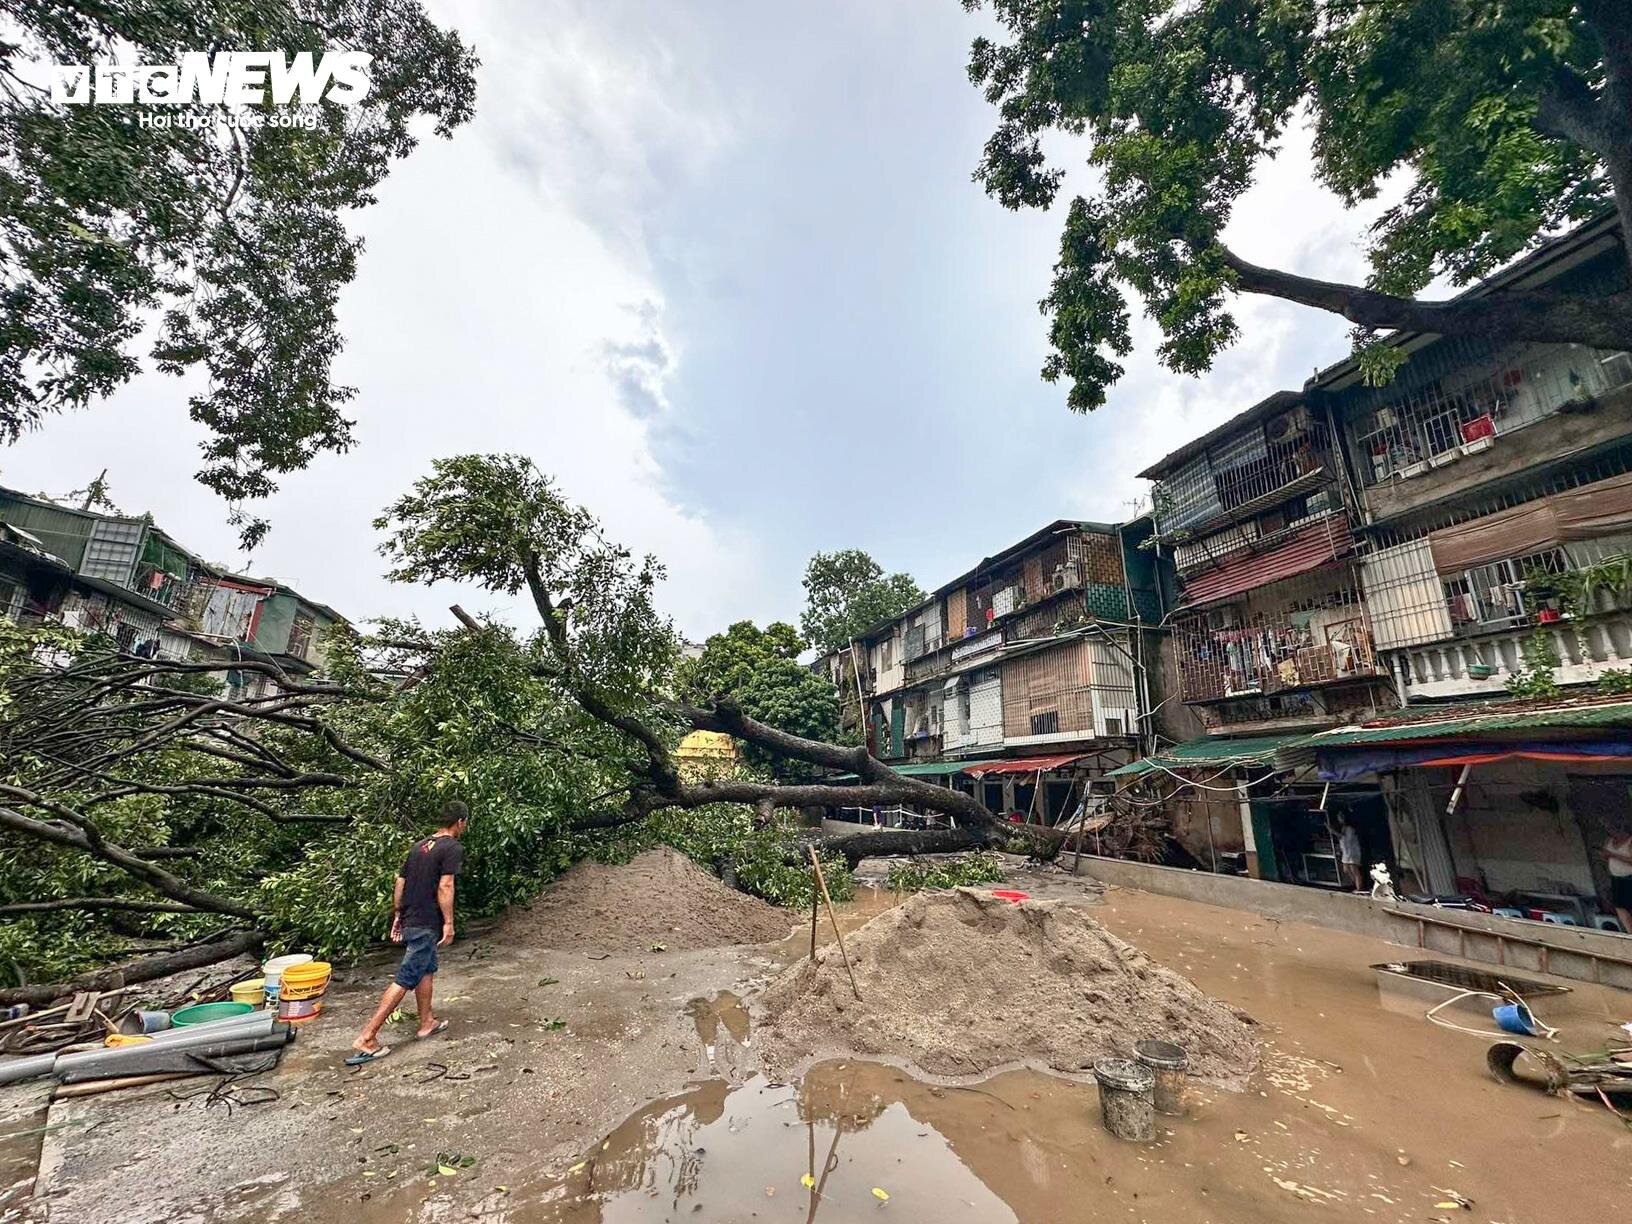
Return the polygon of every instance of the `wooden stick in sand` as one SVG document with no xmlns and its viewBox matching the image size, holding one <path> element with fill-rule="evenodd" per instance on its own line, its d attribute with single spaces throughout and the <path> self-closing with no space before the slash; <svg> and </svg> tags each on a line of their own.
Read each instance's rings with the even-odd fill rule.
<svg viewBox="0 0 1632 1224">
<path fill-rule="evenodd" d="M 859 1002 L 861 998 L 852 967 L 849 961 L 843 938 L 820 865 L 819 860 L 814 847 L 807 847 L 813 868 L 841 953 L 842 958 L 851 982 L 853 994 Z"/>
<path fill-rule="evenodd" d="M 812 881 L 811 937 L 810 946 L 810 959 L 814 959 L 817 948 L 817 937 L 819 906 L 819 899 L 815 873 L 813 870 Z"/>
</svg>

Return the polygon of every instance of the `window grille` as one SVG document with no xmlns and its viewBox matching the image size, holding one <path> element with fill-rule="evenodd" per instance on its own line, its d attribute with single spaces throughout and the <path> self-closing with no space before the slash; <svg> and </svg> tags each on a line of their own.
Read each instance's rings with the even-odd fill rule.
<svg viewBox="0 0 1632 1224">
<path fill-rule="evenodd" d="M 1182 700 L 1192 703 L 1268 694 L 1383 674 L 1376 653 L 1371 630 L 1350 570 L 1303 575 L 1251 592 L 1243 601 L 1176 621 L 1173 635 L 1178 657 Z"/>
<path fill-rule="evenodd" d="M 1410 476 L 1465 449 L 1552 415 L 1573 403 L 1586 401 L 1632 382 L 1632 356 L 1575 345 L 1511 345 L 1498 348 L 1465 341 L 1443 341 L 1413 358 L 1394 384 L 1351 393 L 1350 403 L 1360 408 L 1351 417 L 1362 482 L 1373 486 L 1398 476 Z"/>
</svg>

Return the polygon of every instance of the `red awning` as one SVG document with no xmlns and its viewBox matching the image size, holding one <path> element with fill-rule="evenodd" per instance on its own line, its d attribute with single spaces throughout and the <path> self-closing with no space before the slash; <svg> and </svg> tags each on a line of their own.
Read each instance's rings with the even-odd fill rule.
<svg viewBox="0 0 1632 1224">
<path fill-rule="evenodd" d="M 1220 600 L 1278 581 L 1317 569 L 1351 552 L 1353 545 L 1346 516 L 1335 512 L 1304 528 L 1286 542 L 1267 552 L 1239 556 L 1185 580 L 1184 606 L 1196 606 Z"/>
<path fill-rule="evenodd" d="M 1059 755 L 984 762 L 964 770 L 970 777 L 979 778 L 992 774 L 1048 772 L 1082 759 L 1088 754 Z"/>
</svg>

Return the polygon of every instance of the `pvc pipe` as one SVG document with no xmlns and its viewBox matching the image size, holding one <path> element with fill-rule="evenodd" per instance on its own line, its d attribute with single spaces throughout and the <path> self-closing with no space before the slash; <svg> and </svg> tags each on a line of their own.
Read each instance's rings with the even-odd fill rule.
<svg viewBox="0 0 1632 1224">
<path fill-rule="evenodd" d="M 0 1085 L 18 1082 L 49 1073 L 58 1057 L 55 1052 L 7 1060 L 0 1063 Z"/>
<path fill-rule="evenodd" d="M 261 1011 L 180 1028 L 174 1028 L 151 1035 L 151 1040 L 125 1049 L 133 1049 L 187 1042 L 191 1045 L 235 1038 L 269 1035 L 277 1018 L 273 1011 Z M 98 1057 L 110 1052 L 108 1048 L 99 1047 L 91 1050 L 74 1053 L 55 1052 L 15 1059 L 0 1061 L 0 1085 L 19 1082 L 51 1073 L 61 1063 L 70 1066 L 76 1065 L 75 1061 Z"/>
<path fill-rule="evenodd" d="M 148 1044 L 110 1049 L 75 1057 L 82 1060 L 65 1067 L 60 1063 L 53 1074 L 62 1084 L 166 1071 L 192 1070 L 198 1066 L 193 1056 L 216 1057 L 281 1049 L 293 1039 L 293 1032 L 286 1027 L 282 1031 L 255 1037 L 231 1037 L 190 1045 L 186 1043 L 169 1043 L 156 1048 Z"/>
<path fill-rule="evenodd" d="M 182 1035 L 163 1042 L 157 1040 L 132 1046 L 99 1049 L 82 1053 L 58 1056 L 51 1071 L 59 1080 L 82 1066 L 101 1065 L 106 1061 L 144 1052 L 155 1047 L 164 1050 L 184 1050 L 199 1049 L 228 1042 L 255 1039 L 272 1033 L 273 1026 L 269 1015 L 264 1030 L 215 1032 L 208 1031 L 193 1035 Z"/>
<path fill-rule="evenodd" d="M 199 1024 L 164 1030 L 150 1035 L 153 1041 L 143 1044 L 168 1043 L 194 1035 L 203 1034 L 221 1036 L 249 1033 L 262 1034 L 270 1031 L 277 1014 L 272 1011 L 259 1011 Z"/>
</svg>

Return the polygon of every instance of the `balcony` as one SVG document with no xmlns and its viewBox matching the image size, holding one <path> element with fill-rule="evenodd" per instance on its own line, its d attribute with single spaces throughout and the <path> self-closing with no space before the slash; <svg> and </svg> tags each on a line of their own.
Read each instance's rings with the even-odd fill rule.
<svg viewBox="0 0 1632 1224">
<path fill-rule="evenodd" d="M 1542 633 L 1555 652 L 1560 664 L 1553 669 L 1553 682 L 1561 686 L 1595 683 L 1609 670 L 1632 668 L 1632 611 L 1619 610 L 1580 621 L 1562 620 L 1548 624 L 1499 630 L 1477 637 L 1415 645 L 1396 652 L 1396 672 L 1408 700 L 1426 701 L 1453 698 L 1502 696 L 1510 679 L 1527 669 L 1524 653 L 1528 645 L 1533 651 L 1535 634 Z"/>
<path fill-rule="evenodd" d="M 177 576 L 160 567 L 149 565 L 139 565 L 135 571 L 130 589 L 146 598 L 173 610 L 181 610 L 184 606 L 191 586 L 184 576 Z"/>
<path fill-rule="evenodd" d="M 1299 408 L 1220 442 L 1157 481 L 1153 492 L 1160 532 L 1170 538 L 1220 530 L 1245 521 L 1294 497 L 1330 483 L 1334 469 L 1328 431 L 1303 408 Z"/>
<path fill-rule="evenodd" d="M 1378 660 L 1370 633 L 1360 617 L 1313 626 L 1290 623 L 1219 628 L 1177 627 L 1174 632 L 1180 678 L 1181 699 L 1186 703 L 1203 703 L 1276 694 L 1386 675 Z"/>
</svg>

